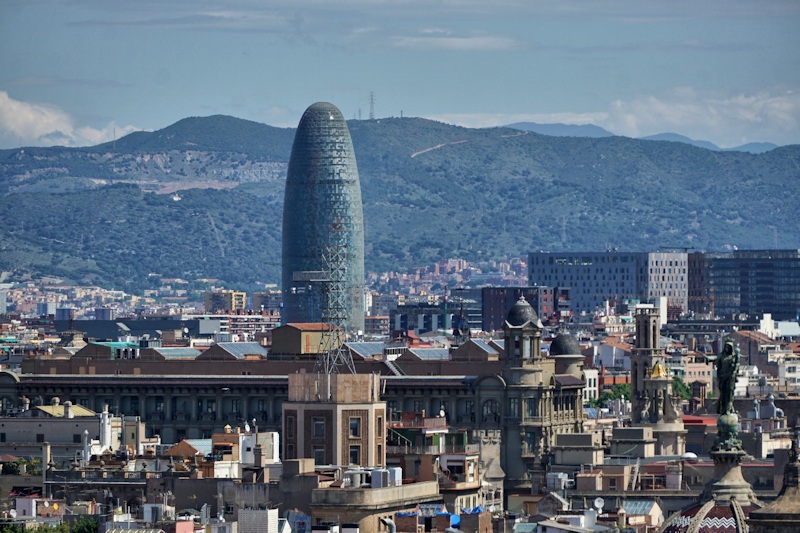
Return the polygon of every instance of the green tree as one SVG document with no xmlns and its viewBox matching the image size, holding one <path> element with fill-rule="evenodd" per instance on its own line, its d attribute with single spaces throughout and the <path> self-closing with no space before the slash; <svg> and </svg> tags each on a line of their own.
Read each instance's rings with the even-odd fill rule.
<svg viewBox="0 0 800 533">
<path fill-rule="evenodd" d="M 17 461 L 12 461 L 3 463 L 2 468 L 2 475 L 18 475 L 20 472 L 20 460 L 15 460 Z"/>
<path fill-rule="evenodd" d="M 71 524 L 70 533 L 98 533 L 99 528 L 98 523 L 95 519 L 86 517 L 82 517 Z"/>
<path fill-rule="evenodd" d="M 630 384 L 618 384 L 613 386 L 610 390 L 606 390 L 601 393 L 598 398 L 589 400 L 589 404 L 591 407 L 600 408 L 604 407 L 608 401 L 619 399 L 623 397 L 626 399 L 630 400 L 631 396 L 631 389 Z"/>
<path fill-rule="evenodd" d="M 684 400 L 690 400 L 692 395 L 690 389 L 680 376 L 674 376 L 672 384 L 673 392 L 677 394 Z"/>
</svg>

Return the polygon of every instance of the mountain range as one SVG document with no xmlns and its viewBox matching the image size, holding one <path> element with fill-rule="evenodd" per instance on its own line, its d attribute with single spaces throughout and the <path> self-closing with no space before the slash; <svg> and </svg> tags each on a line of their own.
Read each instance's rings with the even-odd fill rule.
<svg viewBox="0 0 800 533">
<path fill-rule="evenodd" d="M 417 118 L 349 121 L 361 180 L 365 222 L 366 270 L 402 270 L 452 256 L 476 260 L 521 256 L 532 250 L 655 250 L 662 247 L 691 247 L 702 250 L 758 248 L 800 248 L 800 146 L 783 146 L 761 154 L 713 151 L 682 143 L 611 137 L 560 137 L 506 128 L 470 129 Z M 85 284 L 91 283 L 136 292 L 155 285 L 160 277 L 219 280 L 221 286 L 248 288 L 279 280 L 283 187 L 294 131 L 226 116 L 187 118 L 156 132 L 137 132 L 113 142 L 86 148 L 29 148 L 0 151 L 0 280 L 48 276 Z"/>
<path fill-rule="evenodd" d="M 594 138 L 615 136 L 612 132 L 593 124 L 578 125 L 554 123 L 550 124 L 542 124 L 530 122 L 519 122 L 505 126 L 510 128 L 554 136 L 589 137 Z M 662 133 L 639 138 L 645 140 L 680 142 L 715 151 L 736 151 L 754 153 L 763 153 L 778 147 L 776 144 L 767 142 L 753 142 L 731 148 L 722 148 L 709 141 L 697 140 L 675 133 Z"/>
</svg>

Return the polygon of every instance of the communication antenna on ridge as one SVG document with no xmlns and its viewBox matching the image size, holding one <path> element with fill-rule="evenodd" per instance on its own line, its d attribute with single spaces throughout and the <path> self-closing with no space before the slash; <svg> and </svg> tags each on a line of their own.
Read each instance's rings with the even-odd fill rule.
<svg viewBox="0 0 800 533">
<path fill-rule="evenodd" d="M 370 92 L 369 99 L 370 108 L 369 119 L 371 120 L 375 119 L 375 115 L 374 110 L 375 99 L 374 92 Z"/>
</svg>

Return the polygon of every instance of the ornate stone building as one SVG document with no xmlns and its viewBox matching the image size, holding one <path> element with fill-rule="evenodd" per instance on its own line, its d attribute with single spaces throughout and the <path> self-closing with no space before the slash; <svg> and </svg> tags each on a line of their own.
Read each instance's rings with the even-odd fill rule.
<svg viewBox="0 0 800 533">
<path fill-rule="evenodd" d="M 660 455 L 682 455 L 685 451 L 685 441 L 686 431 L 683 424 L 683 414 L 680 406 L 681 398 L 672 391 L 672 377 L 664 365 L 665 354 L 659 343 L 660 335 L 659 310 L 651 306 L 641 306 L 636 309 L 636 343 L 632 353 L 631 374 L 632 411 L 631 416 L 633 424 L 639 426 L 652 427 L 656 443 L 655 454 Z"/>
<path fill-rule="evenodd" d="M 402 413 L 438 413 L 444 410 L 449 424 L 471 433 L 474 443 L 482 443 L 481 460 L 491 467 L 495 481 L 507 474 L 506 488 L 521 494 L 544 485 L 544 473 L 559 433 L 581 433 L 583 425 L 582 399 L 584 383 L 580 360 L 573 347 L 552 358 L 541 355 L 542 325 L 528 302 L 521 300 L 509 312 L 504 327 L 504 347 L 496 344 L 500 356 L 474 360 L 398 360 L 391 362 L 360 356 L 354 361 L 357 373 L 380 381 L 378 402 L 386 402 L 385 421 L 399 420 Z M 255 421 L 260 431 L 280 431 L 283 443 L 288 443 L 284 421 L 291 403 L 289 375 L 313 370 L 314 360 L 234 350 L 234 346 L 216 346 L 199 355 L 163 353 L 157 349 L 142 348 L 134 359 L 121 357 L 107 344 L 91 344 L 71 356 L 25 359 L 21 375 L 0 371 L 0 396 L 11 406 L 19 405 L 25 396 L 34 404 L 47 404 L 54 396 L 99 411 L 107 404 L 111 413 L 139 416 L 147 425 L 148 435 L 159 434 L 163 443 L 173 443 L 185 438 L 206 438 L 229 424 L 233 426 Z M 295 442 L 296 457 L 314 453 L 313 442 Z M 363 446 L 359 460 L 375 463 L 386 453 L 376 448 L 366 456 Z M 335 457 L 325 455 L 325 462 L 342 461 L 343 446 Z M 370 424 L 378 424 L 376 411 L 370 411 Z M 337 432 L 350 428 L 350 415 Z M 555 347 L 570 339 L 560 337 Z M 347 463 L 351 452 L 349 444 L 346 450 Z M 310 402 L 304 409 L 317 408 Z"/>
<path fill-rule="evenodd" d="M 582 432 L 583 426 L 583 381 L 579 366 L 572 365 L 574 373 L 558 373 L 556 359 L 542 356 L 541 347 L 542 324 L 532 307 L 523 297 L 510 310 L 503 326 L 505 349 L 502 374 L 494 379 L 502 380 L 504 407 L 487 399 L 482 404 L 481 410 L 484 423 L 493 416 L 502 423 L 502 467 L 506 473 L 506 485 L 509 490 L 537 488 L 543 480 L 545 466 L 550 461 L 557 434 Z"/>
</svg>

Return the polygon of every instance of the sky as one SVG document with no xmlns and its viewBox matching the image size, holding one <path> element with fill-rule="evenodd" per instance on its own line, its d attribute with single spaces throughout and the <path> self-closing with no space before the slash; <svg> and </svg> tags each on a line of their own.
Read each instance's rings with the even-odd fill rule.
<svg viewBox="0 0 800 533">
<path fill-rule="evenodd" d="M 726 147 L 761 141 L 800 145 L 800 1 L 789 0 L 253 0 L 0 0 L 0 149 L 27 146 L 84 146 L 105 142 L 137 130 L 156 131 L 186 117 L 222 114 L 282 127 L 295 127 L 306 107 L 319 100 L 336 104 L 347 119 L 370 117 L 370 94 L 374 94 L 374 117 L 418 116 L 469 127 L 491 127 L 517 122 L 593 124 L 632 138 L 670 131 Z"/>
</svg>

